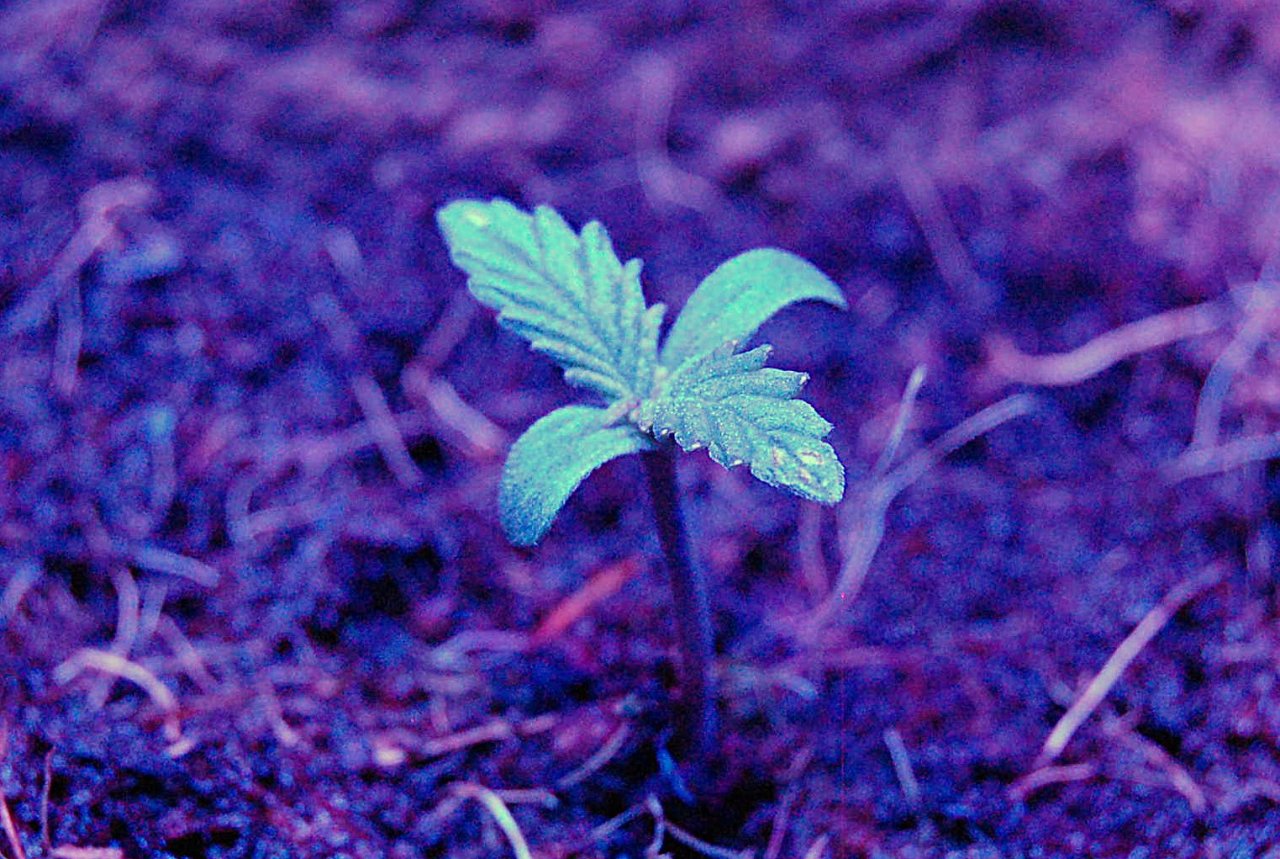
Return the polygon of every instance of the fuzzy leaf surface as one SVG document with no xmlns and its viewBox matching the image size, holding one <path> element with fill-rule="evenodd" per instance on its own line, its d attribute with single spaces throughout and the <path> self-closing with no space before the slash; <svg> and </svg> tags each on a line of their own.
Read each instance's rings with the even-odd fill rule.
<svg viewBox="0 0 1280 859">
<path fill-rule="evenodd" d="M 606 462 L 619 456 L 651 449 L 654 441 L 630 423 L 610 425 L 611 411 L 589 406 L 573 405 L 559 408 L 538 420 L 513 443 L 503 470 L 499 492 L 500 519 L 506 535 L 515 545 L 532 546 L 541 539 L 568 498 L 587 475 Z"/>
<path fill-rule="evenodd" d="M 664 366 L 672 369 L 687 360 L 705 355 L 731 339 L 743 344 L 769 318 L 789 304 L 806 300 L 821 300 L 842 309 L 847 308 L 844 296 L 836 285 L 816 267 L 794 254 L 775 248 L 759 248 L 742 253 L 721 264 L 699 284 L 675 321 L 662 349 L 661 360 Z"/>
<path fill-rule="evenodd" d="M 712 459 L 727 468 L 746 463 L 756 478 L 822 504 L 835 504 L 844 496 L 844 470 L 833 448 L 823 440 L 833 427 L 805 401 L 795 398 L 807 379 L 807 374 L 763 366 L 772 348 L 766 345 L 741 353 L 734 353 L 732 340 L 708 354 L 686 361 L 663 379 L 655 397 L 642 403 L 636 411 L 636 424 L 660 437 L 670 433 L 685 451 L 706 447 Z"/>
<path fill-rule="evenodd" d="M 489 201 L 463 200 L 449 203 L 436 216 L 454 263 L 468 275 L 468 288 L 479 302 L 497 311 L 499 323 L 528 340 L 534 349 L 550 356 L 564 369 L 568 383 L 596 391 L 610 401 L 642 396 L 648 388 L 656 361 L 658 335 L 665 308 L 660 304 L 646 309 L 639 278 L 641 265 L 637 260 L 621 263 L 603 226 L 592 220 L 577 234 L 554 209 L 540 205 L 530 215 L 503 199 Z"/>
</svg>

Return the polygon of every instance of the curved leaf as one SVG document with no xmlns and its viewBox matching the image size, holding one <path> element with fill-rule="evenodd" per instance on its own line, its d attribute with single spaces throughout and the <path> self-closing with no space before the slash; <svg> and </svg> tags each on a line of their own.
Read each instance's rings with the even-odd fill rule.
<svg viewBox="0 0 1280 859">
<path fill-rule="evenodd" d="M 524 546 L 534 545 L 544 536 L 564 503 L 584 478 L 601 465 L 616 457 L 653 448 L 652 439 L 630 424 L 608 425 L 613 412 L 599 408 L 575 405 L 559 408 L 535 422 L 513 445 L 504 466 L 499 493 L 500 516 L 503 529 L 513 544 Z"/>
<path fill-rule="evenodd" d="M 687 360 L 705 355 L 730 339 L 743 344 L 770 316 L 792 303 L 810 299 L 824 301 L 844 310 L 847 305 L 838 287 L 816 267 L 794 254 L 775 248 L 759 248 L 742 253 L 721 264 L 699 284 L 675 321 L 662 349 L 661 362 L 671 369 Z"/>
<path fill-rule="evenodd" d="M 605 229 L 596 221 L 589 222 L 578 234 L 550 207 L 539 206 L 530 215 L 503 199 L 489 201 L 461 200 L 445 205 L 436 216 L 454 262 L 469 275 L 468 286 L 477 300 L 499 312 L 499 323 L 530 341 L 533 348 L 550 356 L 565 369 L 566 382 L 595 390 L 611 400 L 638 397 L 648 390 L 656 353 L 656 338 L 664 310 L 660 304 L 646 309 L 639 278 L 641 263 L 635 259 L 623 264 L 616 255 Z"/>
<path fill-rule="evenodd" d="M 833 448 L 822 440 L 833 427 L 806 402 L 795 398 L 808 378 L 806 374 L 763 366 L 772 348 L 766 345 L 743 353 L 734 353 L 732 340 L 705 356 L 686 361 L 662 381 L 656 397 L 641 403 L 635 413 L 639 428 L 661 435 L 672 434 L 683 449 L 690 450 L 706 447 L 712 459 L 726 467 L 746 464 L 758 479 L 823 504 L 836 504 L 844 493 L 844 470 Z"/>
</svg>

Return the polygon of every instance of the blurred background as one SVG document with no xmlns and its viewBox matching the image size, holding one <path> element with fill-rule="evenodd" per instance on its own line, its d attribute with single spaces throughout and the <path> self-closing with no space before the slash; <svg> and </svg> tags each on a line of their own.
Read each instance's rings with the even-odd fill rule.
<svg viewBox="0 0 1280 859">
<path fill-rule="evenodd" d="M 763 856 L 1007 856 L 1256 855 L 1280 838 L 1275 560 L 1280 491 L 1273 270 L 1280 245 L 1280 5 L 1245 1 L 544 2 L 13 0 L 0 5 L 0 802 L 9 813 L 3 855 L 190 856 L 488 856 L 508 851 L 486 797 L 506 803 L 536 856 L 700 854 L 671 832 Z M 852 310 L 797 306 L 765 327 L 779 365 L 813 372 L 806 395 L 830 421 L 851 485 L 839 509 L 825 512 L 692 456 L 682 468 L 698 552 L 714 581 L 726 729 L 724 766 L 712 798 L 689 805 L 663 772 L 664 701 L 673 677 L 663 584 L 633 462 L 615 461 L 590 479 L 537 551 L 512 550 L 497 528 L 494 498 L 505 447 L 536 417 L 572 398 L 552 363 L 530 353 L 470 299 L 434 227 L 437 207 L 463 196 L 552 204 L 574 224 L 602 220 L 621 256 L 644 259 L 647 298 L 678 306 L 719 260 L 767 244 L 806 256 L 842 286 Z M 1049 733 L 1138 623 L 1159 630 L 1062 749 L 1041 754 Z M 817 639 L 796 639 L 792 620 L 846 596 Z M 898 415 L 907 415 L 899 471 L 876 470 Z M 926 380 L 908 410 L 902 393 L 917 366 Z M 655 840 L 654 796 L 674 829 Z"/>
</svg>

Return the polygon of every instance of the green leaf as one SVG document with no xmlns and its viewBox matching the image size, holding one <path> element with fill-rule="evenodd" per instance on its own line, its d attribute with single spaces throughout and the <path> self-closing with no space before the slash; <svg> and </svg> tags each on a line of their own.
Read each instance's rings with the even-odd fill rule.
<svg viewBox="0 0 1280 859">
<path fill-rule="evenodd" d="M 808 375 L 764 366 L 772 347 L 766 345 L 741 353 L 735 353 L 733 340 L 708 354 L 685 361 L 661 381 L 655 398 L 642 402 L 634 415 L 639 427 L 661 436 L 671 433 L 685 451 L 706 447 L 712 459 L 727 468 L 747 463 L 753 475 L 771 485 L 785 488 L 803 497 L 826 504 L 836 504 L 844 494 L 844 470 L 833 448 L 822 440 L 833 427 L 807 403 L 796 398 Z"/>
<path fill-rule="evenodd" d="M 654 446 L 652 439 L 627 422 L 611 426 L 614 410 L 575 405 L 559 408 L 535 422 L 512 446 L 504 467 L 499 490 L 500 517 L 504 531 L 513 544 L 524 546 L 534 545 L 542 538 L 567 499 L 587 475 L 606 462 L 619 456 L 650 449 Z"/>
<path fill-rule="evenodd" d="M 499 323 L 530 341 L 532 347 L 556 360 L 564 369 L 568 383 L 595 390 L 611 401 L 641 397 L 648 391 L 656 358 L 656 341 L 665 308 L 661 304 L 646 309 L 639 278 L 641 265 L 636 259 L 623 264 L 616 255 L 605 228 L 593 220 L 577 234 L 551 207 L 539 206 L 530 215 L 502 199 L 488 202 L 465 200 L 449 203 L 436 216 L 454 262 L 469 275 L 468 286 L 477 300 L 499 312 Z"/>
<path fill-rule="evenodd" d="M 845 299 L 837 286 L 814 266 L 796 255 L 774 248 L 761 248 L 742 253 L 721 264 L 699 284 L 675 321 L 662 349 L 661 358 L 663 366 L 674 368 L 687 360 L 705 355 L 729 340 L 745 343 L 764 322 L 780 310 L 795 302 L 812 299 L 824 301 L 842 309 L 846 308 Z"/>
</svg>

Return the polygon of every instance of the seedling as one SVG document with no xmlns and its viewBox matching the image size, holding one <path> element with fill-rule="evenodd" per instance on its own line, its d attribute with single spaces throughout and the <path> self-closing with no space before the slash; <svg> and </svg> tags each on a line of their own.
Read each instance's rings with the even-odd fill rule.
<svg viewBox="0 0 1280 859">
<path fill-rule="evenodd" d="M 714 745 L 716 726 L 711 670 L 714 655 L 706 583 L 690 553 L 677 493 L 675 446 L 691 451 L 703 448 L 723 467 L 747 466 L 758 479 L 822 504 L 837 504 L 844 492 L 844 470 L 833 448 L 823 440 L 833 427 L 797 395 L 808 374 L 765 367 L 771 346 L 739 349 L 771 315 L 792 303 L 813 298 L 844 309 L 844 298 L 834 283 L 804 259 L 775 248 L 752 249 L 721 264 L 696 288 L 659 348 L 665 305 L 646 306 L 640 282 L 640 261 L 621 263 L 603 226 L 592 220 L 578 234 L 552 209 L 541 205 L 528 214 L 505 200 L 456 201 L 439 210 L 438 221 L 455 264 L 467 273 L 469 289 L 479 302 L 497 311 L 499 322 L 561 365 L 567 382 L 599 397 L 599 404 L 562 406 L 536 421 L 512 446 L 500 480 L 500 523 L 511 542 L 525 547 L 538 543 L 572 492 L 594 469 L 619 456 L 640 452 L 673 592 L 680 658 L 681 707 L 677 721 L 680 740 L 688 754 L 699 758 Z"/>
</svg>

